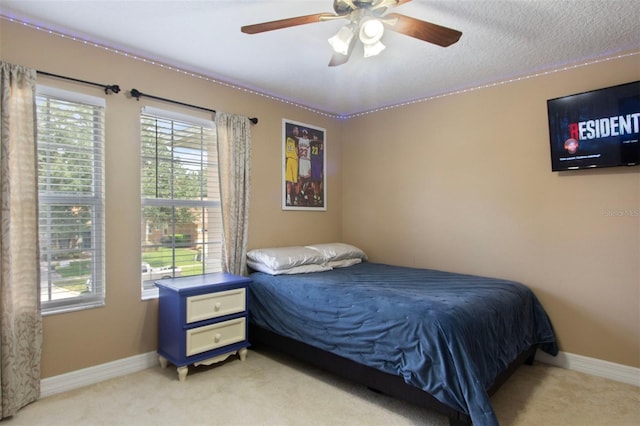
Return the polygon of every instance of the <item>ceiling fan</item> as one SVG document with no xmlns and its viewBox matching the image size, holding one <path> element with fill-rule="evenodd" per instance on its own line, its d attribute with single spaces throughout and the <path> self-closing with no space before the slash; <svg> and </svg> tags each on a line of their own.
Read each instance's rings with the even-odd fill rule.
<svg viewBox="0 0 640 426">
<path fill-rule="evenodd" d="M 374 56 L 380 53 L 386 47 L 380 42 L 385 28 L 415 38 L 444 47 L 456 43 L 463 34 L 459 31 L 397 13 L 384 14 L 388 7 L 396 7 L 412 0 L 334 0 L 333 5 L 334 13 L 319 13 L 254 24 L 241 27 L 242 33 L 253 34 L 301 25 L 337 19 L 346 19 L 350 21 L 328 40 L 335 52 L 328 66 L 338 66 L 347 62 L 358 38 L 363 44 L 365 57 Z"/>
</svg>

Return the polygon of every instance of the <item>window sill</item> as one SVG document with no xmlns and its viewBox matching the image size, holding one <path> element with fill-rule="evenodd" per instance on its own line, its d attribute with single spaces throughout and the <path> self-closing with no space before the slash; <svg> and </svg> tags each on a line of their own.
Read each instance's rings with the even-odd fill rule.
<svg viewBox="0 0 640 426">
<path fill-rule="evenodd" d="M 153 288 L 155 289 L 143 289 L 142 292 L 141 299 L 142 301 L 149 300 L 157 299 L 159 297 L 159 293 L 158 288 Z"/>
<path fill-rule="evenodd" d="M 90 309 L 100 308 L 105 306 L 106 304 L 103 300 L 98 302 L 92 302 L 79 304 L 71 306 L 63 306 L 47 308 L 42 308 L 41 313 L 43 317 L 51 315 L 61 314 Z"/>
</svg>

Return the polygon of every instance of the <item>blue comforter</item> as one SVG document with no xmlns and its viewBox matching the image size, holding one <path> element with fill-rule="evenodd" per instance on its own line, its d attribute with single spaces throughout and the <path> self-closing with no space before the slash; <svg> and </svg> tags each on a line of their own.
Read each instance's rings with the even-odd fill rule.
<svg viewBox="0 0 640 426">
<path fill-rule="evenodd" d="M 257 272 L 250 275 L 253 280 L 249 291 L 251 320 L 261 327 L 388 373 L 402 376 L 406 382 L 431 394 L 446 405 L 469 415 L 475 425 L 498 425 L 487 391 L 499 373 L 523 351 L 535 344 L 555 356 L 557 349 L 553 330 L 547 315 L 531 290 L 516 282 L 468 275 L 371 263 L 363 263 L 351 267 L 318 273 L 274 276 Z"/>
</svg>

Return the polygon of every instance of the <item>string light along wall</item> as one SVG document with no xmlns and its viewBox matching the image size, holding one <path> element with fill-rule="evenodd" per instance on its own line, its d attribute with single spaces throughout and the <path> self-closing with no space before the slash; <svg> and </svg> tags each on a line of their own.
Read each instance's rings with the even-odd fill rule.
<svg viewBox="0 0 640 426">
<path fill-rule="evenodd" d="M 0 14 L 0 18 L 65 39 L 91 46 L 100 49 L 175 72 L 254 95 L 276 101 L 312 112 L 327 117 L 344 120 L 401 107 L 484 89 L 508 84 L 592 65 L 633 56 L 640 55 L 640 51 L 626 53 L 603 57 L 571 65 L 564 66 L 496 82 L 489 83 L 430 96 L 425 98 L 416 99 L 351 114 L 333 114 L 322 111 L 275 96 L 229 83 L 204 75 L 181 69 L 175 66 L 165 64 L 159 61 L 147 58 L 83 38 L 70 35 L 11 17 Z"/>
</svg>

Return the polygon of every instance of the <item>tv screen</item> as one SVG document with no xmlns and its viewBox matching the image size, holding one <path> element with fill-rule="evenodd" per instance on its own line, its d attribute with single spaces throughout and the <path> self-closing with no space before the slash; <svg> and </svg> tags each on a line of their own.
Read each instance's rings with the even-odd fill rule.
<svg viewBox="0 0 640 426">
<path fill-rule="evenodd" d="M 632 166 L 640 164 L 640 81 L 629 83 L 553 99 L 547 101 L 551 153 L 552 171 L 561 171 L 588 168 L 622 166 Z"/>
</svg>

